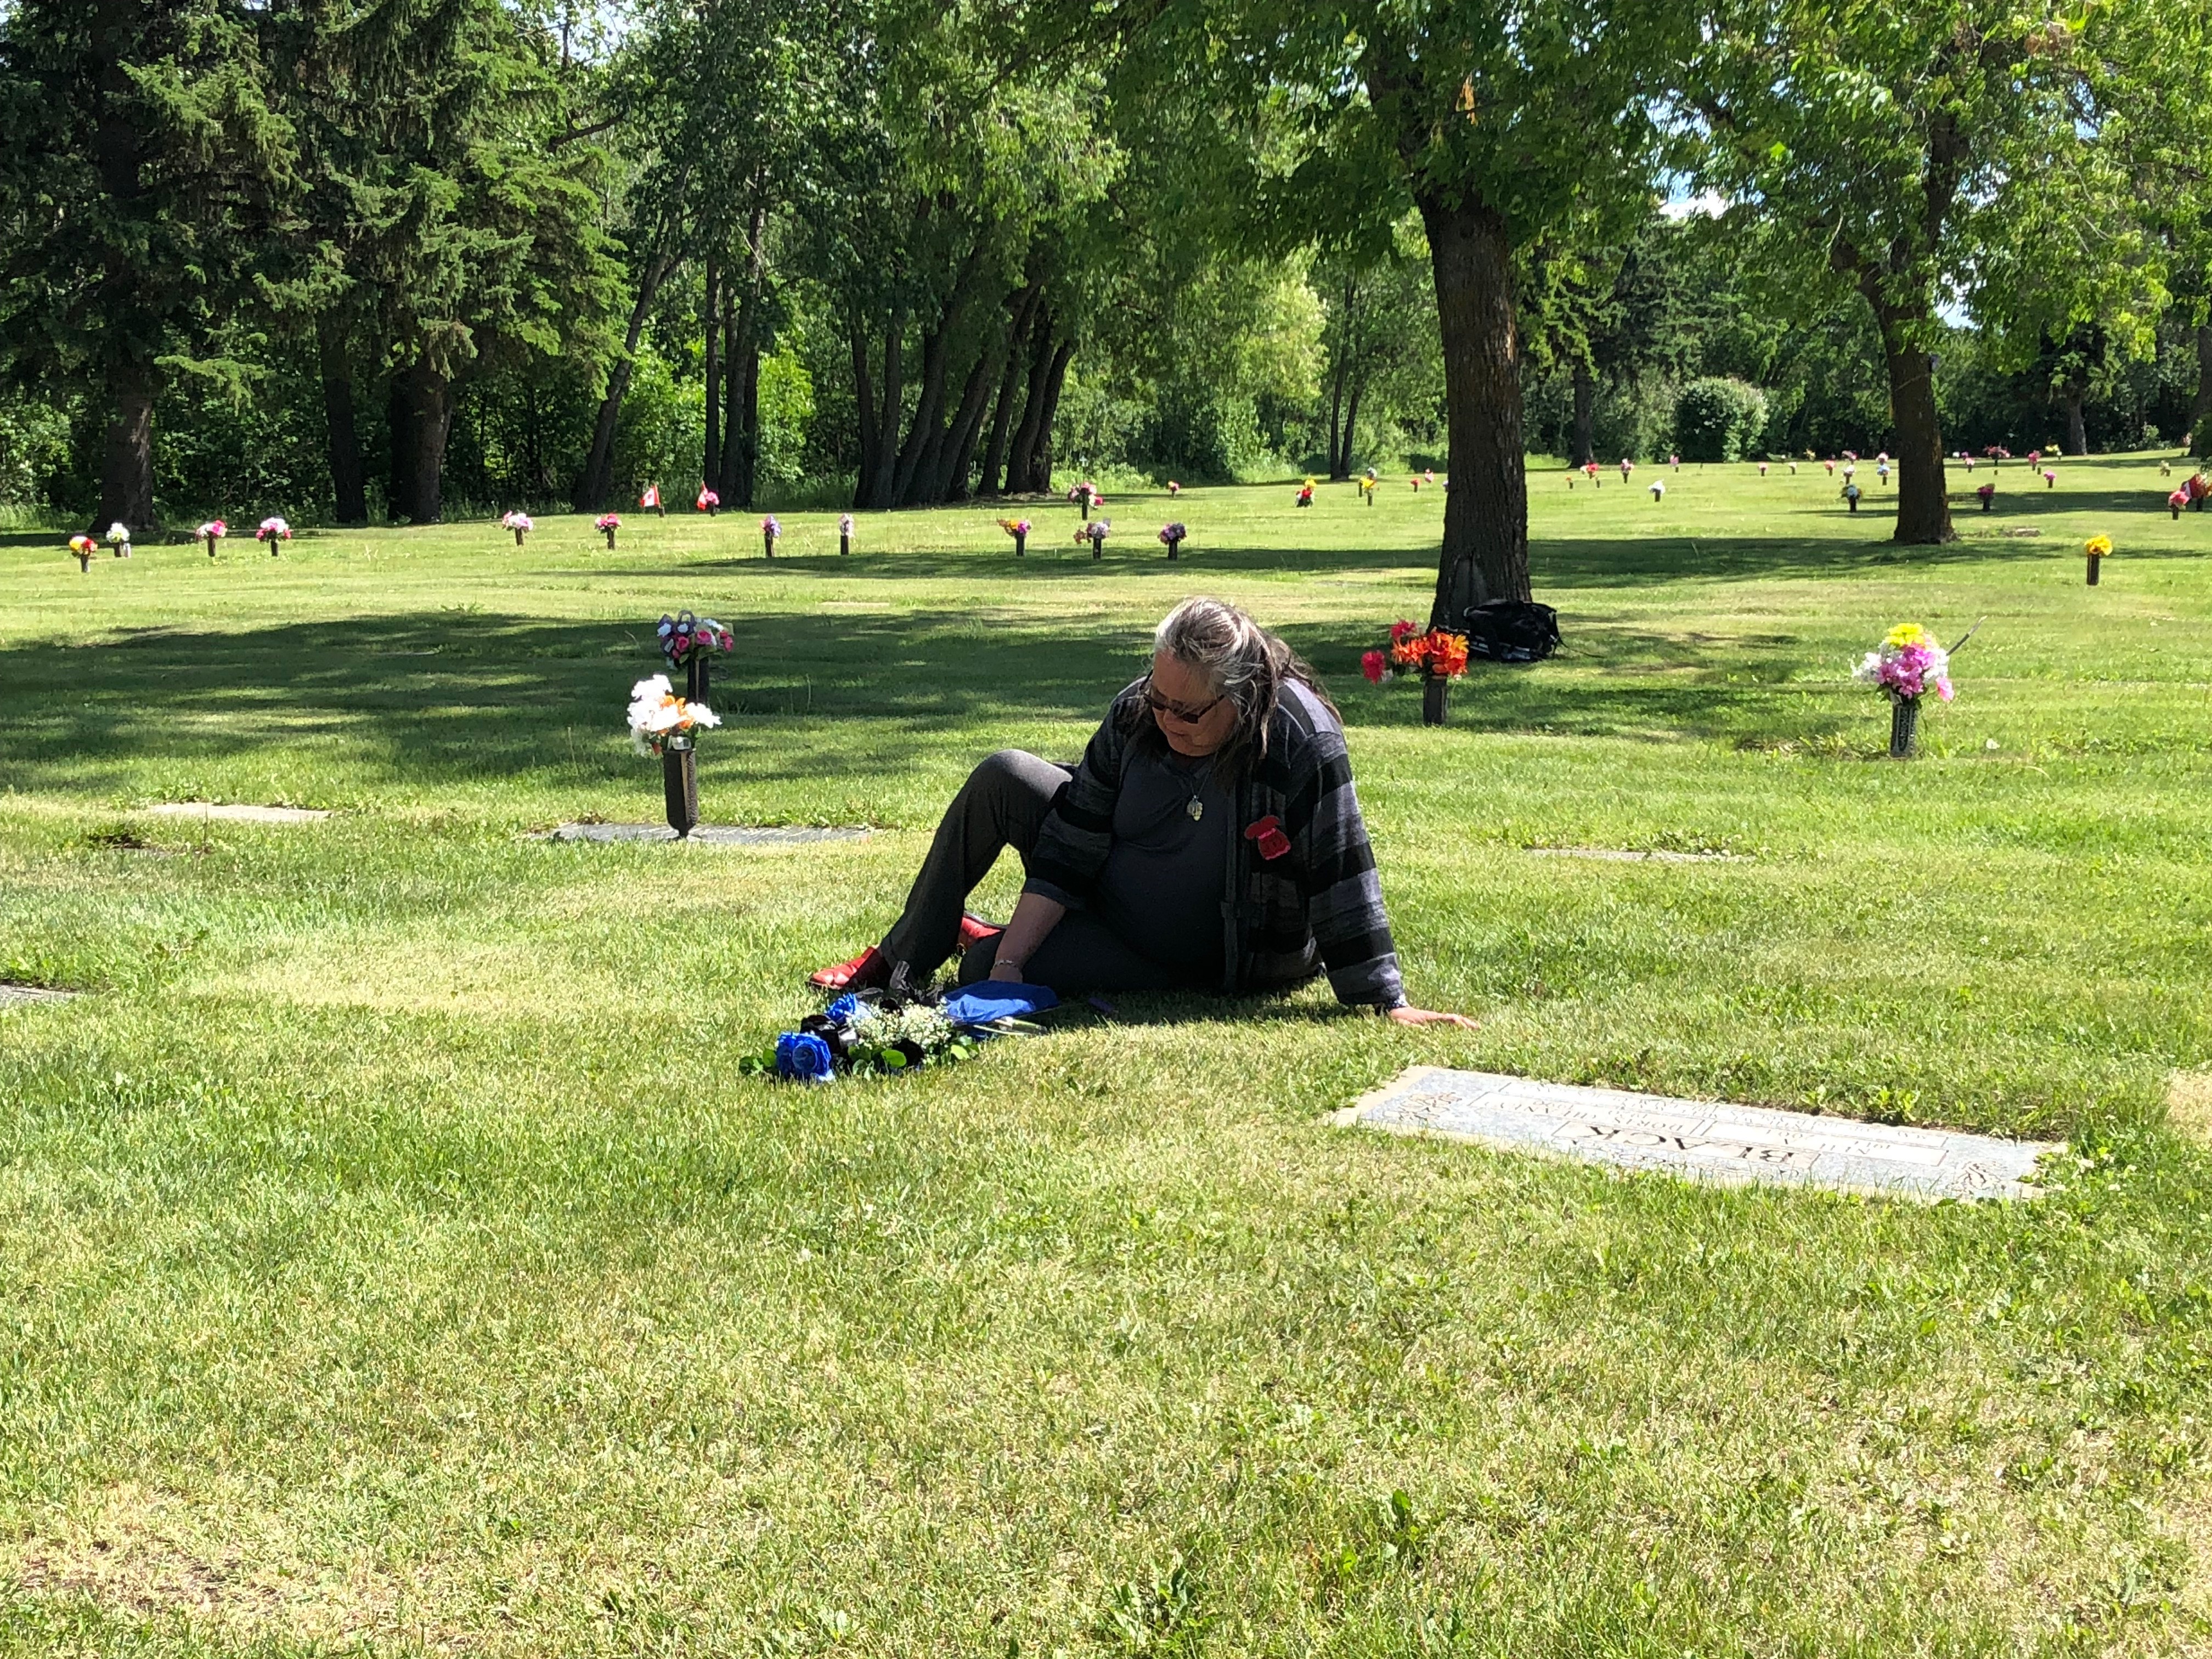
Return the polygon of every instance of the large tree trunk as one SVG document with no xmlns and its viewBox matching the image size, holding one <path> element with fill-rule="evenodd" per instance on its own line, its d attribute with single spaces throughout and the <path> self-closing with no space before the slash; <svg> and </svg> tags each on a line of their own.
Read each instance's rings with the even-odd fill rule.
<svg viewBox="0 0 2212 1659">
<path fill-rule="evenodd" d="M 1893 541 L 1906 544 L 1936 544 L 1954 539 L 1948 508 L 1943 453 L 1930 356 L 1919 343 L 1926 319 L 1878 312 L 1891 395 L 1893 423 L 1898 444 L 1898 514 Z"/>
<path fill-rule="evenodd" d="M 1331 368 L 1331 395 L 1328 424 L 1328 476 L 1332 481 L 1341 481 L 1348 477 L 1348 448 L 1343 441 L 1346 365 L 1340 353 Z"/>
<path fill-rule="evenodd" d="M 924 335 L 921 377 L 916 405 L 897 454 L 891 485 L 893 502 L 900 506 L 915 504 L 915 483 L 923 471 L 927 451 L 941 434 L 945 384 L 948 370 L 951 318 L 948 312 Z"/>
<path fill-rule="evenodd" d="M 1029 490 L 1033 460 L 1039 438 L 1039 424 L 1043 410 L 1045 385 L 1049 376 L 1054 344 L 1054 317 L 1049 307 L 1039 306 L 1033 330 L 1021 420 L 1016 430 L 1008 461 L 1005 488 L 1009 494 Z"/>
<path fill-rule="evenodd" d="M 1577 363 L 1572 375 L 1572 417 L 1570 465 L 1576 468 L 1583 467 L 1595 459 L 1594 445 L 1594 410 L 1595 386 L 1594 376 L 1587 364 Z"/>
<path fill-rule="evenodd" d="M 901 451 L 894 486 L 895 496 L 901 505 L 913 504 L 921 500 L 935 498 L 930 489 L 949 434 L 945 420 L 945 399 L 952 346 L 972 299 L 975 277 L 981 263 L 981 248 L 972 250 L 963 261 L 950 292 L 925 341 L 921 390 L 908 436 Z"/>
<path fill-rule="evenodd" d="M 1479 202 L 1425 197 L 1419 201 L 1431 250 L 1444 369 L 1449 482 L 1431 622 L 1455 624 L 1470 605 L 1530 598 L 1520 362 L 1509 240 L 1503 217 Z"/>
<path fill-rule="evenodd" d="M 366 524 L 368 517 L 365 477 L 356 421 L 353 379 L 343 319 L 331 313 L 318 319 L 319 362 L 325 413 L 326 449 L 337 521 L 345 525 Z"/>
<path fill-rule="evenodd" d="M 859 501 L 863 507 L 879 509 L 893 507 L 896 460 L 896 440 L 900 429 L 903 392 L 903 338 L 907 317 L 906 307 L 899 304 L 888 313 L 884 331 L 883 374 L 879 407 L 872 422 L 875 437 L 872 456 L 862 477 Z"/>
<path fill-rule="evenodd" d="M 857 313 L 848 323 L 854 378 L 857 437 L 859 454 L 854 501 L 855 507 L 867 507 L 866 491 L 874 470 L 876 451 L 881 439 L 876 425 L 876 404 L 866 330 Z"/>
<path fill-rule="evenodd" d="M 722 327 L 720 273 L 717 263 L 710 257 L 705 269 L 703 325 L 704 433 L 701 471 L 702 486 L 713 489 L 720 474 L 722 458 L 720 360 Z"/>
<path fill-rule="evenodd" d="M 2212 320 L 2198 326 L 2196 336 L 2199 378 L 2192 410 L 2191 424 L 2192 452 L 2198 455 L 2212 455 Z"/>
<path fill-rule="evenodd" d="M 614 365 L 596 418 L 592 445 L 573 502 L 574 511 L 588 513 L 602 510 L 611 485 L 612 451 L 621 407 L 634 373 L 635 360 L 653 301 L 673 262 L 665 252 L 658 252 L 648 260 L 626 330 L 623 355 Z"/>
<path fill-rule="evenodd" d="M 106 377 L 111 414 L 104 451 L 100 503 L 92 532 L 102 534 L 109 523 L 120 522 L 135 532 L 156 528 L 152 476 L 151 428 L 153 409 L 153 376 L 145 365 L 132 360 L 112 364 Z"/>
<path fill-rule="evenodd" d="M 1036 441 L 1032 452 L 1025 489 L 1033 493 L 1048 492 L 1052 489 L 1054 423 L 1066 370 L 1076 344 L 1073 338 L 1062 339 L 1054 349 L 1046 378 Z"/>
<path fill-rule="evenodd" d="M 414 418 L 406 371 L 392 373 L 386 384 L 387 466 L 386 493 L 386 515 L 395 522 L 406 515 L 407 503 L 415 498 L 414 471 L 417 451 L 413 430 Z"/>
<path fill-rule="evenodd" d="M 741 297 L 725 307 L 722 319 L 723 438 L 719 470 L 713 482 L 726 507 L 750 507 L 751 492 L 744 486 L 744 433 L 746 356 L 743 343 L 745 319 L 740 319 L 744 301 Z"/>
<path fill-rule="evenodd" d="M 722 493 L 726 500 L 749 508 L 754 505 L 757 488 L 759 370 L 762 348 L 761 323 L 764 301 L 766 201 L 756 198 L 748 227 L 745 278 L 729 333 L 726 337 L 725 372 L 729 382 L 726 398 Z"/>
<path fill-rule="evenodd" d="M 937 501 L 963 500 L 969 497 L 968 478 L 994 380 L 998 377 L 1000 359 L 1006 350 L 1003 342 L 994 340 L 981 353 L 971 368 L 943 446 L 935 459 L 928 483 L 930 500 Z"/>
<path fill-rule="evenodd" d="M 1364 389 L 1356 373 L 1352 378 L 1345 413 L 1342 441 L 1341 470 L 1335 476 L 1340 479 L 1349 478 L 1356 453 L 1356 426 Z"/>
<path fill-rule="evenodd" d="M 2062 399 L 2067 413 L 2068 434 L 2065 453 L 2072 456 L 2086 457 L 2089 452 L 2084 415 L 2085 391 L 2070 386 L 2062 389 Z"/>
<path fill-rule="evenodd" d="M 435 523 L 441 517 L 443 458 L 450 429 L 453 404 L 449 379 L 423 356 L 403 374 L 397 390 L 404 410 L 402 423 L 393 433 L 395 481 L 404 483 L 404 494 L 392 505 L 394 516 L 404 516 L 415 524 Z M 405 449 L 403 473 L 400 450 Z"/>
<path fill-rule="evenodd" d="M 1001 492 L 1014 403 L 1020 392 L 1029 338 L 1035 318 L 1042 309 L 1039 288 L 1034 282 L 1014 296 L 1006 338 L 1005 360 L 977 489 L 979 495 L 994 497 Z"/>
</svg>

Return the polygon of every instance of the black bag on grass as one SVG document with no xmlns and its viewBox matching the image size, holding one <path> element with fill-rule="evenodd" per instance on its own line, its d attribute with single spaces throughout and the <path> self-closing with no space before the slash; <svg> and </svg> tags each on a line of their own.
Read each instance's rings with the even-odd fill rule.
<svg viewBox="0 0 2212 1659">
<path fill-rule="evenodd" d="M 1562 644 L 1553 607 L 1534 602 L 1502 600 L 1469 607 L 1463 615 L 1470 658 L 1515 664 L 1534 663 L 1550 657 Z"/>
</svg>

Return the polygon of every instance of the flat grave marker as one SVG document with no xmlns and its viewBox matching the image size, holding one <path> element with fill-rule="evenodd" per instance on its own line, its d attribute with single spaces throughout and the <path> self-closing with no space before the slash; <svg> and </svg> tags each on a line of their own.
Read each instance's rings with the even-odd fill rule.
<svg viewBox="0 0 2212 1659">
<path fill-rule="evenodd" d="M 253 805 L 192 802 L 162 802 L 142 810 L 156 816 L 266 823 L 297 823 L 326 820 L 333 815 L 329 810 Z"/>
<path fill-rule="evenodd" d="M 1504 1148 L 1571 1157 L 1729 1184 L 1770 1182 L 1924 1200 L 2034 1198 L 2039 1189 L 2025 1182 L 2056 1144 L 2005 1140 L 1968 1133 L 1532 1080 L 1504 1075 L 1416 1066 L 1333 1117 L 1339 1125 L 1370 1127 L 1397 1133 L 1437 1135 Z"/>
<path fill-rule="evenodd" d="M 64 1002 L 73 1000 L 79 994 L 75 992 L 0 981 L 0 1009 L 34 1004 Z"/>
<path fill-rule="evenodd" d="M 1723 852 L 1691 852 L 1659 849 L 1626 849 L 1592 848 L 1531 847 L 1525 849 L 1531 856 L 1626 862 L 1693 863 L 1752 861 L 1748 854 Z"/>
<path fill-rule="evenodd" d="M 719 846 L 769 846 L 855 841 L 867 838 L 873 832 L 859 827 L 763 827 L 701 824 L 692 829 L 689 842 Z M 579 823 L 560 824 L 546 838 L 558 842 L 676 842 L 679 839 L 669 824 L 646 823 Z"/>
</svg>

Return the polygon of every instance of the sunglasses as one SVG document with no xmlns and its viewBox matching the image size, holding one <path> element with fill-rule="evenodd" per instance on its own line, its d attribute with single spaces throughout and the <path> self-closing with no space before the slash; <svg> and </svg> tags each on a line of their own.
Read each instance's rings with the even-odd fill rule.
<svg viewBox="0 0 2212 1659">
<path fill-rule="evenodd" d="M 1147 677 L 1143 696 L 1147 707 L 1155 715 L 1166 717 L 1185 725 L 1195 724 L 1204 720 L 1226 697 L 1224 694 L 1195 708 L 1164 697 L 1152 688 Z"/>
</svg>

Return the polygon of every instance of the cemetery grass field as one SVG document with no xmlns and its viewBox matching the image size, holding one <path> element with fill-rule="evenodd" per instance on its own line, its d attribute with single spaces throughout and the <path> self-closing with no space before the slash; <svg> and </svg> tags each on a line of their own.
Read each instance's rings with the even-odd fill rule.
<svg viewBox="0 0 2212 1659">
<path fill-rule="evenodd" d="M 520 550 L 494 523 L 306 533 L 283 551 L 157 544 L 81 574 L 54 533 L 0 534 L 0 977 L 87 994 L 0 1012 L 0 1654 L 1993 1655 L 2201 1652 L 2212 1638 L 2212 514 L 2168 519 L 2155 456 L 2005 466 L 1986 517 L 1954 468 L 1955 544 L 1893 549 L 1884 489 L 1850 518 L 1825 474 L 1694 467 L 1570 490 L 1556 465 L 1530 474 L 1537 595 L 1559 607 L 1568 649 L 1544 666 L 1473 672 L 1441 732 L 1420 727 L 1418 687 L 1365 685 L 1355 663 L 1396 616 L 1425 616 L 1442 495 L 1287 484 L 1113 497 L 1105 560 L 1073 544 L 1074 509 L 1043 501 L 1023 562 L 983 507 L 866 517 L 840 560 L 833 514 L 791 514 L 773 564 L 750 515 L 625 515 L 618 550 L 550 514 Z M 1194 591 L 1242 601 L 1318 665 L 1341 706 L 1413 1000 L 1480 1017 L 1473 1035 L 1338 1017 L 1322 990 L 1243 1004 L 1133 998 L 942 1073 L 810 1091 L 738 1076 L 736 1064 L 811 1006 L 801 976 L 880 934 L 957 783 L 996 747 L 1074 756 L 1172 602 Z M 1979 1208 L 1716 1188 L 1328 1127 L 1322 1117 L 1416 1061 L 2065 1140 L 2041 1202 Z M 622 713 L 662 611 L 689 605 L 738 635 L 699 769 L 709 822 L 873 826 L 869 841 L 763 850 L 549 843 L 561 821 L 659 817 L 659 766 L 629 751 Z M 1897 621 L 1955 639 L 1984 617 L 1913 765 L 1884 762 L 1887 707 L 1847 671 Z M 145 815 L 179 799 L 331 808 L 327 822 L 276 826 Z M 1690 861 L 1591 860 L 1561 848 L 1730 854 Z M 2100 531 L 2118 545 L 2091 590 L 2079 544 Z M 1170 515 L 1192 529 L 1175 564 L 1152 537 Z M 984 897 L 1002 915 L 1017 883 L 1006 860 Z"/>
</svg>

